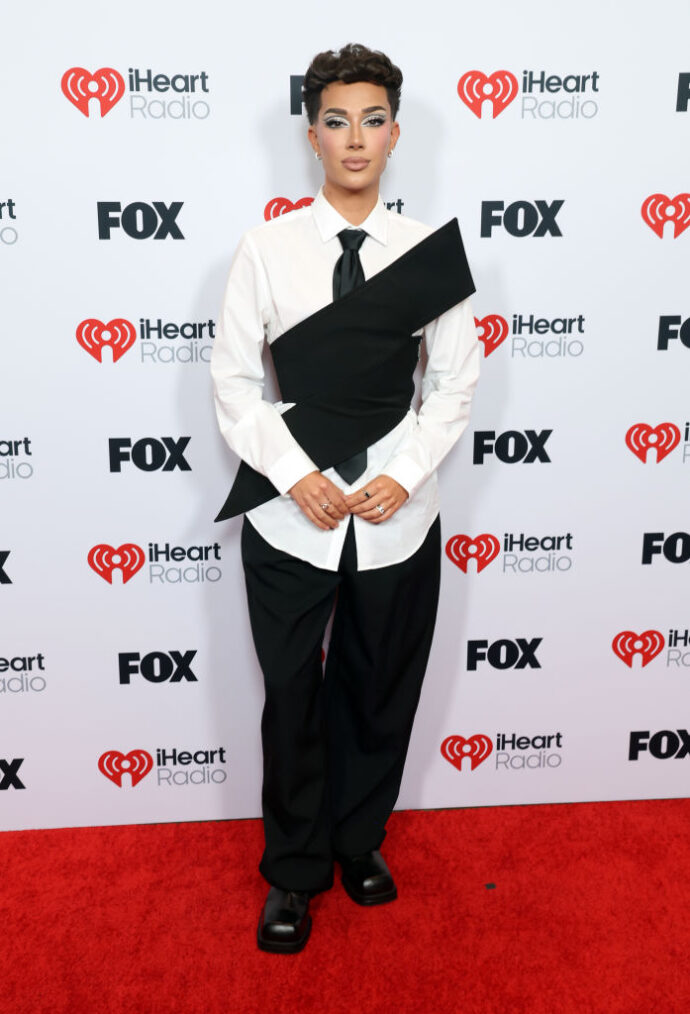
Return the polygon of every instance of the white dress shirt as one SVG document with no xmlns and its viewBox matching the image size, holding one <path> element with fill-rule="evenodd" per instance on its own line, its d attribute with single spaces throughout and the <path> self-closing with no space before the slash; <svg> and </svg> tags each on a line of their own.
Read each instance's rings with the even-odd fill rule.
<svg viewBox="0 0 690 1014">
<path fill-rule="evenodd" d="M 352 226 L 329 203 L 321 190 L 310 207 L 295 210 L 248 231 L 241 239 L 231 266 L 211 360 L 217 416 L 222 434 L 233 451 L 272 482 L 281 495 L 247 513 L 248 519 L 269 544 L 316 566 L 335 571 L 339 563 L 348 524 L 347 516 L 335 530 L 322 531 L 309 521 L 286 491 L 317 467 L 292 437 L 281 415 L 290 405 L 263 399 L 264 377 L 262 354 L 264 339 L 270 342 L 332 301 L 333 268 L 342 251 L 337 233 Z M 394 429 L 367 449 L 367 470 L 351 486 L 331 467 L 323 473 L 347 495 L 383 473 L 393 478 L 409 492 L 409 498 L 391 518 L 375 525 L 353 515 L 359 570 L 373 569 L 404 561 L 420 547 L 439 510 L 436 468 L 468 424 L 471 398 L 479 373 L 479 345 L 469 298 L 464 300 L 422 329 L 428 358 L 421 385 L 421 406 L 418 414 L 412 409 Z M 366 279 L 377 273 L 433 231 L 428 226 L 389 210 L 381 199 L 360 227 L 368 233 L 359 253 Z"/>
</svg>

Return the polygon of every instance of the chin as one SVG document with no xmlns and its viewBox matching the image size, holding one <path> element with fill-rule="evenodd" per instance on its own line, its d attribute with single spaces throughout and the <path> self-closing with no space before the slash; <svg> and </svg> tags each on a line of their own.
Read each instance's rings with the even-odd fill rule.
<svg viewBox="0 0 690 1014">
<path fill-rule="evenodd" d="M 379 180 L 379 176 L 368 173 L 362 173 L 360 174 L 350 174 L 338 181 L 340 186 L 351 191 L 357 191 L 370 188 L 377 185 Z"/>
</svg>

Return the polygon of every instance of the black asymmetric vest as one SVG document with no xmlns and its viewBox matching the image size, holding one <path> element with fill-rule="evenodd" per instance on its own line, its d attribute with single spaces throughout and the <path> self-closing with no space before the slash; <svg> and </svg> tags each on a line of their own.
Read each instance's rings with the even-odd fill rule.
<svg viewBox="0 0 690 1014">
<path fill-rule="evenodd" d="M 281 416 L 294 438 L 321 471 L 347 459 L 374 444 L 398 425 L 408 412 L 414 392 L 413 376 L 418 359 L 418 341 L 411 335 L 475 291 L 456 218 L 452 219 L 347 295 L 317 311 L 275 339 L 270 346 L 282 401 L 296 403 Z M 225 520 L 255 508 L 280 494 L 268 478 L 241 461 L 233 486 L 215 521 Z"/>
</svg>

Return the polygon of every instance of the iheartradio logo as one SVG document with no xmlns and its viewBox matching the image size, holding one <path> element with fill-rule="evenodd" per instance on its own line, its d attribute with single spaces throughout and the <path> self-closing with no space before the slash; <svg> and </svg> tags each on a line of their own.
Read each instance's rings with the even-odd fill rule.
<svg viewBox="0 0 690 1014">
<path fill-rule="evenodd" d="M 681 435 L 679 428 L 674 423 L 666 422 L 653 427 L 645 423 L 639 423 L 632 426 L 626 433 L 625 442 L 628 447 L 643 463 L 647 463 L 648 453 L 651 448 L 655 448 L 657 464 L 673 451 L 680 441 Z"/>
<path fill-rule="evenodd" d="M 641 207 L 641 214 L 644 221 L 662 239 L 664 235 L 664 227 L 667 222 L 673 222 L 673 239 L 678 238 L 690 225 L 690 193 L 681 193 L 672 198 L 660 193 L 656 193 L 646 198 Z"/>
<path fill-rule="evenodd" d="M 645 667 L 650 662 L 661 652 L 665 644 L 664 636 L 658 630 L 647 630 L 638 635 L 632 631 L 623 631 L 616 635 L 612 642 L 612 648 L 614 652 L 629 668 L 633 669 L 633 658 L 638 653 L 641 658 L 641 667 Z"/>
<path fill-rule="evenodd" d="M 64 73 L 61 80 L 61 89 L 66 98 L 85 116 L 89 118 L 89 101 L 95 97 L 99 102 L 101 118 L 105 116 L 123 96 L 125 89 L 124 79 L 115 69 L 106 67 L 98 69 L 92 74 L 86 69 L 79 67 L 72 67 Z"/>
<path fill-rule="evenodd" d="M 482 318 L 474 317 L 475 325 L 478 330 L 478 340 L 483 343 L 485 357 L 487 357 L 500 346 L 508 335 L 509 331 L 509 327 L 507 321 L 502 316 L 495 314 L 489 314 Z"/>
<path fill-rule="evenodd" d="M 478 574 L 496 558 L 500 550 L 500 544 L 497 538 L 491 534 L 485 533 L 473 538 L 464 534 L 454 535 L 447 543 L 445 549 L 447 556 L 463 573 L 467 574 L 469 561 L 475 559 Z"/>
<path fill-rule="evenodd" d="M 460 78 L 457 88 L 459 97 L 476 116 L 481 119 L 483 104 L 487 100 L 491 102 L 492 110 L 492 118 L 496 118 L 515 98 L 518 92 L 518 82 L 516 77 L 510 72 L 506 70 L 498 70 L 488 76 L 479 70 L 470 70 Z"/>
<path fill-rule="evenodd" d="M 114 364 L 132 347 L 136 339 L 136 332 L 134 327 L 128 320 L 120 318 L 113 319 L 106 323 L 94 318 L 90 318 L 81 322 L 77 327 L 75 332 L 77 341 L 81 347 L 100 363 L 103 363 L 103 348 L 110 348 L 112 352 L 112 360 Z"/>
<path fill-rule="evenodd" d="M 122 778 L 124 774 L 129 774 L 131 778 L 131 786 L 135 787 L 153 768 L 153 759 L 149 753 L 140 749 L 135 749 L 126 754 L 116 750 L 109 750 L 102 754 L 98 761 L 98 767 L 101 773 L 119 787 L 122 788 Z"/>
<path fill-rule="evenodd" d="M 108 583 L 113 584 L 113 571 L 119 569 L 122 574 L 122 583 L 126 584 L 141 568 L 145 561 L 145 555 L 142 549 L 135 544 L 123 544 L 117 548 L 111 546 L 107 544 L 100 544 L 95 546 L 89 551 L 87 559 L 90 567 Z"/>
<path fill-rule="evenodd" d="M 266 221 L 277 218 L 294 210 L 310 206 L 314 199 L 311 197 L 303 197 L 294 203 L 285 197 L 278 197 L 269 201 L 264 208 L 264 217 Z"/>
<path fill-rule="evenodd" d="M 471 770 L 473 770 L 491 755 L 493 748 L 492 740 L 484 734 L 474 734 L 467 738 L 457 735 L 448 736 L 442 743 L 440 748 L 442 756 L 458 770 L 462 772 L 462 761 L 469 756 Z"/>
</svg>

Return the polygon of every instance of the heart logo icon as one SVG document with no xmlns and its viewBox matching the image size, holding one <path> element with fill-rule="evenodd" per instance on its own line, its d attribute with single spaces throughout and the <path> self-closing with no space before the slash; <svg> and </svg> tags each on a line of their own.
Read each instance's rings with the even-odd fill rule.
<svg viewBox="0 0 690 1014">
<path fill-rule="evenodd" d="M 137 338 L 134 326 L 128 320 L 119 318 L 113 319 L 106 323 L 94 318 L 83 320 L 77 327 L 76 332 L 77 341 L 81 347 L 100 363 L 103 363 L 103 348 L 111 348 L 113 363 L 117 362 L 132 346 Z"/>
<path fill-rule="evenodd" d="M 149 753 L 140 749 L 135 749 L 126 754 L 116 750 L 110 750 L 101 755 L 98 761 L 98 769 L 118 787 L 122 787 L 122 775 L 128 773 L 131 777 L 131 784 L 134 788 L 151 770 L 153 766 L 153 759 Z"/>
<path fill-rule="evenodd" d="M 483 343 L 485 357 L 488 357 L 504 341 L 508 334 L 509 330 L 507 321 L 502 316 L 495 314 L 491 314 L 481 318 L 474 318 L 476 326 L 478 330 L 478 339 Z"/>
<path fill-rule="evenodd" d="M 517 78 L 510 72 L 506 70 L 498 70 L 487 76 L 479 70 L 472 70 L 465 73 L 458 82 L 457 90 L 460 98 L 477 117 L 481 119 L 483 103 L 488 99 L 492 104 L 492 118 L 496 118 L 514 99 L 518 92 L 518 85 Z"/>
<path fill-rule="evenodd" d="M 634 425 L 627 431 L 625 439 L 626 445 L 644 464 L 647 460 L 647 455 L 650 448 L 656 448 L 656 462 L 658 463 L 671 453 L 680 442 L 681 434 L 679 428 L 673 424 L 669 422 L 660 424 L 654 428 L 645 423 L 639 423 Z"/>
<path fill-rule="evenodd" d="M 614 653 L 632 670 L 634 654 L 640 654 L 642 668 L 651 661 L 663 650 L 665 642 L 663 635 L 658 630 L 647 630 L 638 635 L 632 631 L 623 631 L 616 635 L 611 643 Z"/>
<path fill-rule="evenodd" d="M 127 583 L 143 566 L 145 559 L 144 551 L 135 544 L 124 544 L 117 548 L 111 546 L 107 544 L 99 544 L 90 550 L 87 558 L 90 566 L 96 573 L 112 585 L 112 576 L 115 569 L 121 569 L 123 584 Z"/>
<path fill-rule="evenodd" d="M 276 218 L 297 209 L 309 206 L 313 203 L 313 198 L 309 197 L 304 197 L 293 203 L 289 199 L 282 197 L 277 197 L 268 202 L 264 210 L 264 217 L 266 221 Z"/>
<path fill-rule="evenodd" d="M 476 560 L 478 574 L 495 559 L 501 549 L 498 539 L 492 534 L 485 533 L 473 538 L 464 534 L 454 535 L 447 543 L 445 549 L 448 557 L 463 573 L 467 574 L 469 561 L 472 559 Z"/>
<path fill-rule="evenodd" d="M 445 759 L 462 772 L 462 761 L 469 756 L 472 771 L 489 756 L 493 749 L 493 744 L 489 737 L 483 734 L 475 734 L 467 738 L 457 735 L 453 735 L 446 738 L 441 745 L 441 753 Z"/>
<path fill-rule="evenodd" d="M 646 198 L 641 207 L 641 214 L 644 221 L 663 240 L 665 222 L 670 221 L 674 223 L 673 235 L 674 239 L 681 235 L 690 225 L 690 193 L 681 193 L 671 198 L 659 192 Z"/>
<path fill-rule="evenodd" d="M 116 69 L 105 67 L 99 69 L 92 74 L 86 69 L 79 67 L 72 67 L 64 73 L 61 80 L 61 89 L 66 98 L 85 116 L 89 118 L 89 101 L 95 97 L 99 103 L 101 117 L 105 116 L 123 96 L 125 88 L 124 80 Z"/>
</svg>

